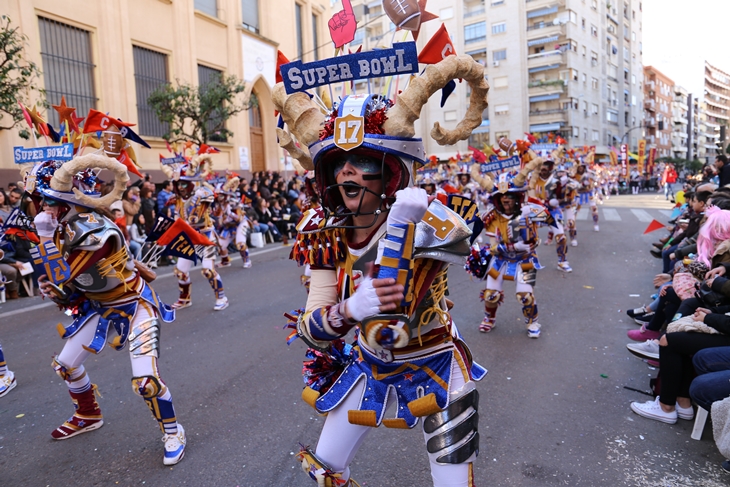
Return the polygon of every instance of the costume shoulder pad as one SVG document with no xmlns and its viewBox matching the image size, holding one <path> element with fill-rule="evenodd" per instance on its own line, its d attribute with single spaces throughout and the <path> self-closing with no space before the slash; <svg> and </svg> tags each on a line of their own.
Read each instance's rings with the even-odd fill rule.
<svg viewBox="0 0 730 487">
<path fill-rule="evenodd" d="M 442 261 L 463 264 L 464 257 L 470 254 L 469 238 L 472 233 L 465 220 L 454 211 L 443 205 L 439 200 L 434 200 L 429 206 L 421 222 L 417 223 L 415 235 L 415 258 L 431 258 Z"/>
<path fill-rule="evenodd" d="M 123 238 L 119 229 L 112 221 L 96 212 L 91 211 L 78 214 L 74 216 L 67 222 L 65 230 L 65 247 L 72 249 L 79 247 L 84 247 L 90 250 L 96 250 L 102 246 L 110 235 Z"/>
</svg>

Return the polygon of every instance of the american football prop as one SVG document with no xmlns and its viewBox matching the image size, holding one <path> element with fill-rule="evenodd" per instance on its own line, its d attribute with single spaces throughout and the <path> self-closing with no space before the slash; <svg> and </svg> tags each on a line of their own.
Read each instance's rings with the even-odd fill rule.
<svg viewBox="0 0 730 487">
<path fill-rule="evenodd" d="M 387 15 L 398 28 L 411 31 L 417 31 L 421 23 L 421 9 L 418 0 L 383 0 L 383 7 Z"/>
</svg>

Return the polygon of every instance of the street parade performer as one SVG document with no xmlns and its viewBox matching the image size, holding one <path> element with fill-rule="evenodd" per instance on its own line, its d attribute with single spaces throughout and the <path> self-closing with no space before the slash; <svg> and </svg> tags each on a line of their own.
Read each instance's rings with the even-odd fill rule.
<svg viewBox="0 0 730 487">
<path fill-rule="evenodd" d="M 575 219 L 573 203 L 578 184 L 569 178 L 566 171 L 560 166 L 555 170 L 555 164 L 560 162 L 561 156 L 561 149 L 553 151 L 549 159 L 545 160 L 538 170 L 532 172 L 529 184 L 529 196 L 548 206 L 550 213 L 555 221 L 555 231 L 551 228 L 548 234 L 548 238 L 544 243 L 548 245 L 555 241 L 558 260 L 557 269 L 569 273 L 572 269 L 567 259 L 568 243 L 565 233 L 565 226 L 566 220 L 571 229 L 575 226 Z"/>
<path fill-rule="evenodd" d="M 324 116 L 317 101 L 301 90 L 288 95 L 282 82 L 273 89 L 273 101 L 291 133 L 278 128 L 279 141 L 308 171 L 314 169 L 322 206 L 307 211 L 297 227 L 300 234 L 291 255 L 300 265 L 311 264 L 311 287 L 305 310 L 295 319 L 297 335 L 310 347 L 305 364 L 303 400 L 327 417 L 316 449 L 303 448 L 298 456 L 306 473 L 321 487 L 357 485 L 350 479 L 350 464 L 371 427 L 412 428 L 423 418 L 423 430 L 434 486 L 474 486 L 472 463 L 478 452 L 478 395 L 474 382 L 483 378 L 487 371 L 474 362 L 451 317 L 446 296 L 448 263 L 462 263 L 468 253 L 471 231 L 459 212 L 429 198 L 423 189 L 413 187 L 415 169 L 425 162 L 424 145 L 415 135 L 414 124 L 428 98 L 453 79 L 463 78 L 471 87 L 470 104 L 464 119 L 453 132 L 435 124 L 431 135 L 441 146 L 465 140 L 480 123 L 488 89 L 483 66 L 468 56 L 449 56 L 417 75 L 394 102 L 381 95 L 363 94 L 346 96 Z M 342 339 L 354 328 L 356 340 L 351 346 Z M 351 57 L 346 55 L 332 60 L 342 66 Z"/>
<path fill-rule="evenodd" d="M 17 386 L 17 382 L 14 373 L 8 369 L 7 365 L 2 348 L 0 345 L 0 397 L 4 396 Z"/>
<path fill-rule="evenodd" d="M 212 159 L 211 155 L 199 150 L 197 154 L 185 158 L 185 163 L 161 164 L 162 169 L 168 179 L 173 180 L 175 212 L 176 216 L 184 221 L 214 244 L 218 241 L 211 216 L 211 207 L 215 199 L 214 188 L 205 180 L 211 172 Z M 228 307 L 229 303 L 225 294 L 221 278 L 215 268 L 215 245 L 206 245 L 202 251 L 202 266 L 201 273 L 208 281 L 217 298 L 213 310 L 219 311 Z M 179 298 L 172 306 L 175 310 L 192 306 L 191 289 L 192 285 L 190 271 L 196 261 L 179 256 L 174 271 L 179 283 Z"/>
<path fill-rule="evenodd" d="M 491 193 L 489 205 L 483 218 L 486 233 L 490 241 L 488 247 L 479 254 L 489 252 L 490 257 L 482 260 L 487 266 L 484 273 L 477 273 L 477 277 L 486 278 L 486 288 L 482 293 L 482 299 L 485 304 L 485 316 L 479 327 L 480 332 L 490 332 L 496 325 L 496 313 L 499 306 L 504 300 L 503 283 L 506 280 L 516 281 L 516 299 L 520 302 L 527 327 L 527 335 L 531 338 L 539 338 L 541 330 L 533 287 L 535 283 L 537 270 L 541 269 L 535 249 L 539 245 L 538 224 L 543 223 L 554 224 L 553 220 L 544 206 L 535 201 L 528 201 L 525 197 L 528 187 L 527 179 L 530 173 L 540 167 L 544 162 L 529 147 L 529 142 L 519 140 L 514 144 L 504 138 L 499 141 L 500 148 L 509 154 L 516 153 L 522 158 L 522 167 L 519 172 L 507 171 L 496 175 L 496 181 L 487 175 L 479 181 L 483 189 Z M 467 270 L 472 272 L 467 262 Z"/>
<path fill-rule="evenodd" d="M 218 250 L 222 261 L 215 267 L 229 267 L 231 264 L 228 247 L 235 238 L 235 244 L 241 255 L 243 267 L 249 269 L 252 265 L 246 241 L 251 227 L 250 223 L 243 212 L 241 199 L 235 194 L 240 182 L 240 178 L 232 174 L 227 174 L 225 182 L 215 189 L 215 202 L 212 212 L 218 244 Z"/>
<path fill-rule="evenodd" d="M 40 290 L 74 318 L 69 326 L 58 324 L 58 332 L 66 342 L 61 353 L 54 358 L 52 364 L 57 374 L 66 382 L 75 410 L 74 415 L 51 433 L 52 439 L 63 440 L 100 428 L 103 424 L 102 414 L 95 397 L 96 385 L 91 383 L 84 366 L 86 359 L 102 351 L 108 340 L 113 348 L 121 351 L 128 343 L 133 376 L 132 385 L 134 392 L 143 398 L 164 433 L 164 465 L 175 465 L 184 455 L 186 440 L 184 429 L 177 421 L 170 391 L 160 377 L 158 365 L 161 322 L 171 323 L 176 315 L 147 283 L 155 278 L 153 273 L 132 258 L 122 233 L 110 217 L 108 207 L 121 198 L 129 178 L 125 165 L 107 154 L 117 151 L 123 141 L 115 119 L 105 118 L 101 149 L 84 155 L 77 154 L 65 163 L 54 160 L 22 165 L 25 188 L 30 194 L 37 211 L 34 222 L 40 241 L 33 263 L 46 271 L 38 279 Z M 115 177 L 111 192 L 103 196 L 96 190 L 101 182 L 96 178 L 100 170 L 109 170 Z M 87 117 L 85 132 L 95 130 Z"/>
</svg>

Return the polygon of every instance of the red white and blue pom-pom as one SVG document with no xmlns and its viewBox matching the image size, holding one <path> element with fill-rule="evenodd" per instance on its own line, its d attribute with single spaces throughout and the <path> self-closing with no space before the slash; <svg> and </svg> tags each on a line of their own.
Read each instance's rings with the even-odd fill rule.
<svg viewBox="0 0 730 487">
<path fill-rule="evenodd" d="M 471 253 L 467 259 L 464 267 L 466 272 L 479 279 L 484 279 L 486 276 L 492 256 L 489 251 L 489 246 L 483 246 L 478 250 L 472 247 Z"/>
<path fill-rule="evenodd" d="M 306 355 L 307 360 L 304 361 L 302 371 L 304 384 L 314 390 L 323 394 L 327 392 L 347 366 L 354 360 L 352 346 L 340 338 L 331 342 L 328 352 L 322 352 L 312 349 L 308 349 Z"/>
</svg>

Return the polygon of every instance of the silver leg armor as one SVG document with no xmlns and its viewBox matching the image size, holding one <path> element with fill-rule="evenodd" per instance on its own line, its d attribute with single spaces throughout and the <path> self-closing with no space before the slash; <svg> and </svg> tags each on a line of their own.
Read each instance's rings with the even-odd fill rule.
<svg viewBox="0 0 730 487">
<path fill-rule="evenodd" d="M 160 334 L 159 327 L 159 323 L 157 318 L 151 318 L 134 325 L 128 339 L 130 351 L 134 356 L 150 356 L 159 357 L 159 338 Z"/>
<path fill-rule="evenodd" d="M 426 445 L 430 460 L 434 463 L 445 465 L 450 464 L 459 464 L 472 461 L 478 455 L 479 445 L 478 422 L 478 393 L 474 382 L 469 382 L 456 392 L 457 396 L 444 411 L 427 416 L 423 422 L 423 427 L 426 438 Z"/>
</svg>

